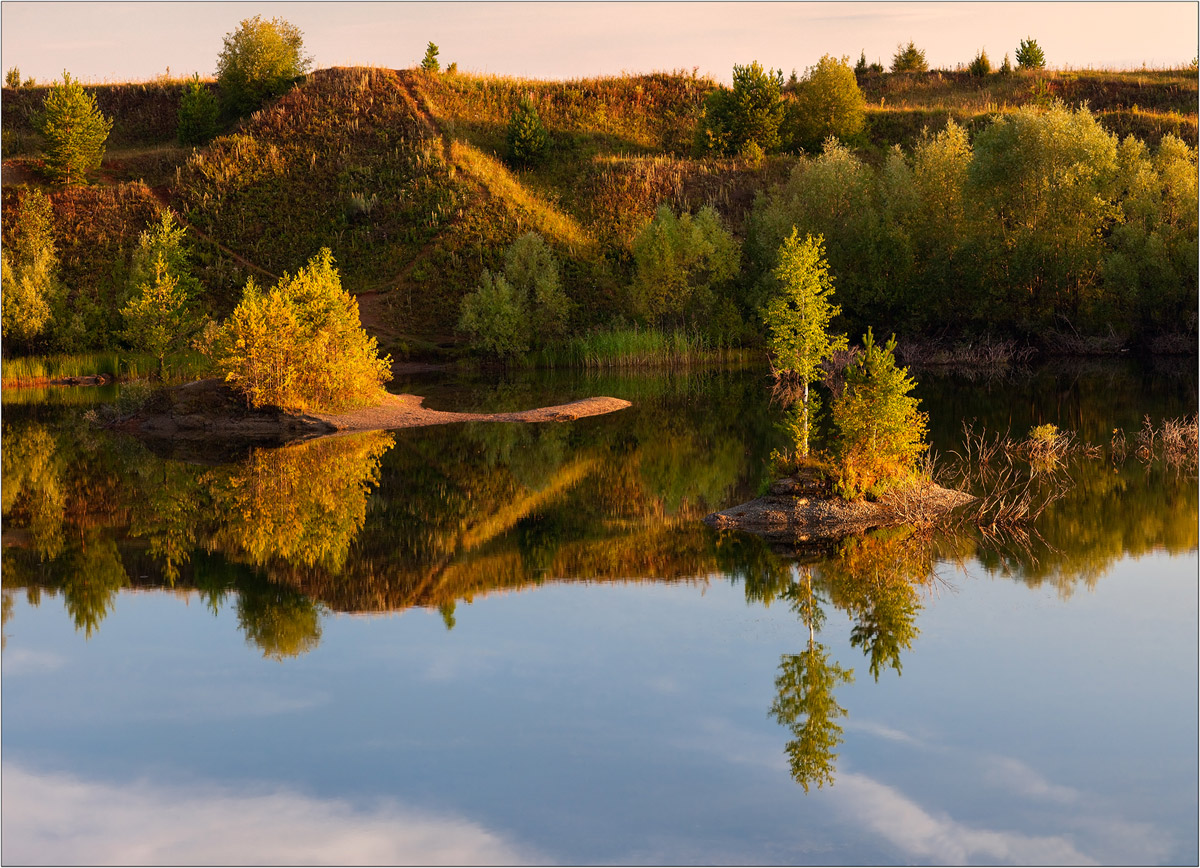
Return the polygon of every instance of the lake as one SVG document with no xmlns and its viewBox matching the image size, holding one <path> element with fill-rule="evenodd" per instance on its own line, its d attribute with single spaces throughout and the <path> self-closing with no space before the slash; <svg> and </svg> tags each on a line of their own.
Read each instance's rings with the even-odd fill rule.
<svg viewBox="0 0 1200 868">
<path fill-rule="evenodd" d="M 1134 455 L 1139 428 L 1197 412 L 1196 361 L 1059 362 L 997 378 L 919 373 L 918 393 L 942 462 L 961 449 L 963 423 L 1020 436 L 1049 422 L 1102 449 L 1051 470 L 1060 492 L 1027 536 L 884 531 L 806 552 L 779 554 L 753 538 L 708 530 L 702 516 L 753 497 L 770 482 L 769 454 L 785 442 L 761 372 L 699 371 L 673 375 L 536 374 L 499 381 L 446 373 L 403 378 L 391 388 L 423 395 L 434 409 L 487 412 L 533 408 L 600 394 L 630 399 L 634 407 L 608 416 L 539 425 L 477 423 L 332 438 L 273 451 L 161 455 L 85 422 L 89 402 L 115 400 L 116 389 L 3 393 L 3 861 L 7 864 L 438 863 L 772 863 L 1195 864 L 1198 854 L 1197 469 Z M 1110 445 L 1116 428 L 1128 435 L 1128 457 L 1114 461 Z"/>
</svg>

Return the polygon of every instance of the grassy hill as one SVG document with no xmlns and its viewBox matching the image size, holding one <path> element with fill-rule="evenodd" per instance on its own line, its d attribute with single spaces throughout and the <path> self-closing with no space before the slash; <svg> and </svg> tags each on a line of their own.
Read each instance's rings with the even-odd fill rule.
<svg viewBox="0 0 1200 868">
<path fill-rule="evenodd" d="M 608 323 L 627 308 L 622 297 L 630 278 L 632 237 L 663 202 L 678 210 L 714 206 L 738 236 L 756 193 L 787 177 L 797 158 L 783 155 L 757 162 L 691 157 L 697 119 L 715 82 L 688 72 L 554 81 L 369 68 L 334 68 L 319 71 L 203 149 L 182 149 L 174 142 L 174 122 L 183 82 L 91 86 L 102 109 L 116 120 L 99 180 L 108 192 L 70 190 L 53 194 L 59 226 L 71 279 L 86 281 L 100 251 L 121 259 L 161 204 L 169 204 L 187 220 L 218 309 L 230 306 L 247 274 L 264 279 L 300 268 L 320 247 L 332 248 L 347 288 L 358 294 L 367 326 L 393 351 L 451 343 L 461 299 L 485 268 L 498 268 L 506 245 L 526 231 L 541 232 L 563 264 L 563 282 L 576 302 L 573 329 Z M 1033 101 L 1087 102 L 1102 124 L 1120 135 L 1132 133 L 1152 144 L 1170 131 L 1195 145 L 1197 81 L 1194 71 L 1050 71 L 975 78 L 964 72 L 860 76 L 867 105 L 867 129 L 857 148 L 872 163 L 894 144 L 910 147 L 926 129 L 937 132 L 952 117 L 973 133 L 997 115 Z M 34 177 L 38 141 L 29 124 L 46 91 L 38 88 L 4 89 L 5 183 Z M 535 169 L 515 170 L 504 162 L 507 120 L 523 97 L 532 98 L 551 137 L 550 157 Z M 13 208 L 6 188 L 5 231 Z M 101 248 L 91 244 L 98 232 L 106 241 Z"/>
</svg>

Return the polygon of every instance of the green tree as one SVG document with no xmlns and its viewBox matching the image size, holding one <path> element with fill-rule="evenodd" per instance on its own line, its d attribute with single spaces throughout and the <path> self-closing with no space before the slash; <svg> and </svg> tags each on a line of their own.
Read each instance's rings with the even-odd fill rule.
<svg viewBox="0 0 1200 868">
<path fill-rule="evenodd" d="M 28 191 L 21 203 L 12 244 L 0 252 L 0 331 L 4 339 L 28 343 L 44 333 L 53 319 L 54 311 L 63 293 L 57 277 L 58 261 L 52 227 L 53 214 L 50 200 L 38 190 Z"/>
<path fill-rule="evenodd" d="M 230 116 L 242 116 L 257 110 L 265 101 L 283 94 L 294 82 L 311 68 L 312 58 L 303 53 L 303 35 L 299 29 L 281 18 L 273 18 L 267 22 L 257 15 L 240 22 L 238 29 L 224 36 L 224 46 L 217 62 L 217 78 L 222 106 Z"/>
<path fill-rule="evenodd" d="M 5 86 L 14 89 L 20 88 L 21 84 L 21 75 L 18 67 L 14 66 L 7 70 L 5 78 Z"/>
<path fill-rule="evenodd" d="M 420 67 L 425 73 L 436 73 L 440 71 L 440 66 L 438 58 L 439 50 L 438 46 L 431 41 L 428 45 Z"/>
<path fill-rule="evenodd" d="M 162 214 L 158 224 L 140 233 L 137 247 L 133 253 L 128 281 L 129 295 L 136 294 L 141 286 L 151 282 L 156 278 L 160 260 L 164 269 L 180 286 L 183 292 L 192 298 L 198 297 L 202 289 L 200 282 L 192 275 L 190 255 L 184 243 L 187 231 L 176 222 L 175 214 L 167 208 Z"/>
<path fill-rule="evenodd" d="M 182 96 L 178 115 L 177 138 L 181 145 L 201 145 L 210 140 L 216 133 L 219 113 L 218 101 L 209 88 L 196 74 L 189 80 Z"/>
<path fill-rule="evenodd" d="M 467 336 L 476 350 L 503 360 L 519 357 L 528 351 L 530 346 L 530 324 L 526 298 L 513 287 L 503 275 L 484 270 L 477 287 L 463 298 L 458 329 Z"/>
<path fill-rule="evenodd" d="M 1019 69 L 1041 69 L 1045 67 L 1046 63 L 1044 52 L 1035 40 L 1031 38 L 1021 39 L 1015 55 Z"/>
<path fill-rule="evenodd" d="M 1104 238 L 1119 213 L 1116 207 L 1117 142 L 1084 106 L 1073 112 L 1057 101 L 1046 110 L 1028 105 L 998 118 L 974 138 L 973 156 L 967 175 L 966 193 L 978 233 L 978 254 L 988 268 L 981 283 L 987 294 L 980 298 L 979 319 L 989 320 L 1001 317 L 1030 329 L 1046 328 L 1057 315 L 1077 321 L 1093 302 L 1104 253 Z"/>
<path fill-rule="evenodd" d="M 265 581 L 252 583 L 247 582 L 240 585 L 236 606 L 239 625 L 246 637 L 246 642 L 260 648 L 264 657 L 280 661 L 309 652 L 318 646 L 321 638 L 320 607 L 309 598 L 289 588 Z"/>
<path fill-rule="evenodd" d="M 363 331 L 357 302 L 343 289 L 330 249 L 324 248 L 293 276 L 286 274 L 268 291 L 261 290 L 251 281 L 247 284 L 241 302 L 221 327 L 212 351 L 215 365 L 225 380 L 244 393 L 253 406 L 272 404 L 287 409 L 337 411 L 378 401 L 384 394 L 383 384 L 390 379 L 391 358 L 379 356 L 377 342 Z"/>
<path fill-rule="evenodd" d="M 541 235 L 530 231 L 512 243 L 505 253 L 504 277 L 516 291 L 525 298 L 532 316 L 532 339 L 536 346 L 564 335 L 572 305 L 562 288 L 558 262 L 550 248 Z"/>
<path fill-rule="evenodd" d="M 911 40 L 906 46 L 898 45 L 897 51 L 893 57 L 891 69 L 893 73 L 927 72 L 928 67 L 924 50 L 917 48 Z"/>
<path fill-rule="evenodd" d="M 1005 75 L 1011 74 L 1013 71 L 1013 67 L 1008 53 L 1006 53 L 999 71 L 1000 74 Z"/>
<path fill-rule="evenodd" d="M 122 308 L 121 314 L 125 324 L 123 337 L 133 347 L 151 354 L 158 360 L 158 375 L 161 380 L 164 375 L 165 359 L 168 354 L 184 347 L 199 329 L 202 321 L 192 309 L 192 299 L 181 285 L 180 280 L 171 274 L 162 255 L 156 260 L 154 280 L 139 285 L 137 294 Z"/>
<path fill-rule="evenodd" d="M 971 75 L 977 77 L 984 77 L 992 72 L 991 63 L 986 53 L 986 50 L 981 50 L 971 62 L 968 67 L 968 70 Z"/>
<path fill-rule="evenodd" d="M 460 309 L 459 331 L 468 336 L 474 349 L 501 359 L 511 359 L 528 352 L 531 347 L 564 335 L 571 304 L 561 287 L 558 263 L 542 237 L 535 233 L 528 233 L 512 243 L 506 252 L 503 273 L 482 272 L 478 287 L 464 297 Z"/>
<path fill-rule="evenodd" d="M 520 166 L 528 166 L 540 162 L 549 151 L 549 138 L 530 94 L 521 99 L 510 117 L 507 132 L 507 149 L 511 162 Z"/>
<path fill-rule="evenodd" d="M 895 341 L 893 337 L 882 349 L 875 344 L 872 333 L 869 329 L 863 340 L 863 350 L 846 372 L 845 388 L 835 399 L 832 408 L 833 421 L 838 431 L 839 491 L 846 498 L 856 498 L 870 490 L 879 490 L 911 476 L 916 458 L 928 448 L 925 438 L 928 424 L 928 416 L 919 411 L 919 400 L 909 394 L 916 385 L 904 369 L 896 366 L 894 355 Z"/>
<path fill-rule="evenodd" d="M 820 378 L 820 364 L 835 352 L 846 347 L 846 337 L 829 333 L 829 324 L 840 312 L 840 308 L 832 303 L 833 280 L 824 257 L 823 238 L 809 235 L 802 240 L 795 228 L 780 249 L 775 275 L 781 290 L 768 301 L 763 316 L 769 335 L 769 348 L 777 371 L 798 381 L 801 388 L 802 421 L 796 445 L 802 459 L 808 457 L 810 384 Z"/>
<path fill-rule="evenodd" d="M 784 82 L 782 70 L 766 70 L 756 61 L 746 66 L 734 65 L 732 89 L 718 88 L 708 96 L 697 134 L 697 143 L 700 151 L 731 155 L 741 154 L 751 144 L 757 145 L 764 153 L 772 153 L 780 148 L 780 128 L 784 115 L 782 92 Z"/>
<path fill-rule="evenodd" d="M 823 617 L 813 592 L 811 572 L 805 570 L 803 584 L 790 588 L 787 593 L 793 609 L 809 629 L 809 646 L 803 653 L 782 656 L 775 684 L 777 695 L 770 709 L 771 715 L 781 724 L 789 727 L 794 737 L 785 745 L 792 776 L 808 792 L 813 783 L 820 789 L 826 784 L 833 784 L 837 754 L 835 750 L 842 741 L 843 730 L 837 719 L 847 716 L 846 711 L 836 700 L 835 691 L 838 686 L 854 682 L 854 672 L 829 659 L 829 649 L 816 641 L 815 636 Z"/>
<path fill-rule="evenodd" d="M 704 207 L 694 217 L 687 213 L 677 216 L 667 205 L 660 205 L 654 218 L 636 235 L 632 248 L 636 274 L 631 288 L 634 309 L 641 315 L 656 321 L 704 318 L 712 311 L 719 293 L 727 287 L 739 269 L 739 252 L 737 243 L 711 207 Z"/>
<path fill-rule="evenodd" d="M 861 132 L 865 122 L 865 101 L 854 72 L 845 57 L 840 60 L 825 54 L 816 65 L 808 69 L 797 90 L 792 133 L 794 143 L 808 150 L 816 150 L 831 136 L 844 140 Z"/>
<path fill-rule="evenodd" d="M 64 71 L 62 82 L 54 85 L 47 94 L 36 124 L 47 142 L 44 159 L 46 171 L 53 181 L 67 185 L 87 183 L 86 174 L 99 167 L 113 120 L 104 117 L 97 107 L 95 96 L 86 93 L 81 85 Z"/>
</svg>

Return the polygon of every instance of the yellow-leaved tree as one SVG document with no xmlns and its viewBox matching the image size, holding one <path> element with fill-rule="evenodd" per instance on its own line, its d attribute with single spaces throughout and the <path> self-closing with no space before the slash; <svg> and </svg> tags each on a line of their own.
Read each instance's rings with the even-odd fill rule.
<svg viewBox="0 0 1200 868">
<path fill-rule="evenodd" d="M 293 276 L 286 274 L 269 290 L 260 289 L 253 281 L 248 282 L 241 302 L 222 326 L 213 345 L 214 362 L 224 380 L 243 392 L 253 406 L 274 405 L 291 410 L 341 411 L 377 402 L 384 394 L 383 384 L 390 379 L 391 358 L 379 355 L 376 340 L 363 331 L 356 300 L 342 288 L 331 250 L 324 248 Z"/>
</svg>

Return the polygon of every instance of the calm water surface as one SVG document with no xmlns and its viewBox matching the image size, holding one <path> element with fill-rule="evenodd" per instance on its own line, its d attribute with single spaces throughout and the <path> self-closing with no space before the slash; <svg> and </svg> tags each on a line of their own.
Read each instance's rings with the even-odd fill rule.
<svg viewBox="0 0 1200 868">
<path fill-rule="evenodd" d="M 698 518 L 753 496 L 770 477 L 765 458 L 783 443 L 760 376 L 728 372 L 669 377 L 540 377 L 499 384 L 430 376 L 396 384 L 442 410 L 520 410 L 600 393 L 629 398 L 635 407 L 610 416 L 549 425 L 476 424 L 352 436 L 253 454 L 155 455 L 136 442 L 88 428 L 81 400 L 5 392 L 3 412 L 3 861 L 7 863 L 974 863 L 995 864 L 1196 863 L 1197 859 L 1197 487 L 1195 470 L 1106 456 L 1113 429 L 1195 413 L 1197 381 L 1194 360 L 1180 365 L 1062 365 L 995 382 L 923 375 L 920 390 L 938 452 L 956 449 L 963 420 L 1019 434 L 1048 421 L 1105 447 L 1105 457 L 1069 466 L 1070 491 L 1044 513 L 1030 542 L 885 532 L 789 559 L 746 537 L 710 532 Z"/>
</svg>

